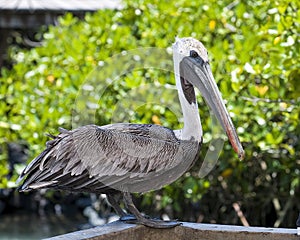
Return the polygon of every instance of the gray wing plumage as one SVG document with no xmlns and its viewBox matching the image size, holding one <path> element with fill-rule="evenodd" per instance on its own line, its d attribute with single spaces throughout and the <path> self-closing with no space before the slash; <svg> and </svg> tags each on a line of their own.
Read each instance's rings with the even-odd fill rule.
<svg viewBox="0 0 300 240">
<path fill-rule="evenodd" d="M 28 165 L 20 176 L 21 179 L 27 177 L 20 188 L 21 192 L 41 188 L 55 188 L 75 191 L 98 192 L 120 191 L 143 192 L 159 188 L 174 181 L 184 173 L 192 164 L 195 159 L 200 147 L 199 143 L 194 141 L 181 141 L 175 137 L 174 133 L 169 129 L 158 125 L 120 124 L 113 124 L 100 127 L 93 125 L 89 125 L 78 128 L 71 131 L 61 129 L 60 134 L 46 144 L 46 149 Z"/>
</svg>

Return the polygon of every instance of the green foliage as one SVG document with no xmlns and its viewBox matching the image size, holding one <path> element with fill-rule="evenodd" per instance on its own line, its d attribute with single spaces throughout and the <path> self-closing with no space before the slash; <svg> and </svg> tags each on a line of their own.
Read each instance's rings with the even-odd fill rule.
<svg viewBox="0 0 300 240">
<path fill-rule="evenodd" d="M 199 164 L 174 184 L 154 193 L 147 194 L 143 199 L 143 204 L 153 205 L 152 200 L 155 196 L 158 210 L 172 205 L 174 209 L 173 215 L 182 219 L 181 214 L 187 206 L 191 206 L 197 202 L 204 204 L 207 198 L 215 198 L 208 202 L 215 211 L 209 212 L 204 206 L 199 209 L 205 216 L 205 221 L 216 221 L 226 223 L 239 223 L 231 207 L 233 202 L 240 202 L 247 218 L 252 225 L 268 225 L 265 215 L 269 214 L 274 202 L 278 200 L 281 206 L 275 208 L 278 218 L 277 225 L 293 226 L 295 220 L 291 217 L 298 203 L 296 199 L 299 195 L 300 177 L 300 139 L 299 116 L 300 88 L 299 1 L 295 0 L 287 1 L 257 0 L 243 1 L 190 1 L 180 0 L 173 4 L 166 1 L 125 1 L 122 11 L 104 10 L 94 14 L 87 14 L 83 22 L 69 14 L 59 19 L 59 26 L 50 28 L 45 32 L 43 46 L 28 50 L 20 49 L 16 47 L 10 49 L 10 55 L 15 64 L 11 70 L 1 69 L 0 88 L 0 142 L 3 151 L 0 156 L 0 187 L 8 187 L 5 148 L 5 142 L 25 140 L 30 145 L 31 158 L 41 152 L 47 140 L 44 132 L 57 133 L 58 126 L 71 129 L 72 108 L 79 89 L 90 72 L 108 58 L 123 51 L 143 47 L 155 47 L 168 48 L 176 37 L 192 36 L 201 40 L 209 51 L 213 72 L 230 112 L 246 151 L 246 159 L 240 162 L 230 145 L 226 143 L 216 167 L 208 176 L 202 179 L 197 178 Z M 125 74 L 123 78 L 110 84 L 98 104 L 100 109 L 96 114 L 96 124 L 109 124 L 116 105 L 132 88 L 151 81 L 161 84 L 174 84 L 174 78 L 169 74 L 149 69 L 135 71 Z M 141 106 L 131 117 L 131 122 L 160 123 L 168 127 L 176 128 L 180 125 L 170 110 L 154 104 Z M 201 107 L 200 113 L 205 134 L 202 155 L 203 159 L 211 135 L 209 115 L 207 109 Z M 155 90 L 149 89 L 149 99 L 156 94 Z M 168 95 L 160 99 L 168 99 Z M 11 180 L 16 179 L 16 173 Z"/>
</svg>

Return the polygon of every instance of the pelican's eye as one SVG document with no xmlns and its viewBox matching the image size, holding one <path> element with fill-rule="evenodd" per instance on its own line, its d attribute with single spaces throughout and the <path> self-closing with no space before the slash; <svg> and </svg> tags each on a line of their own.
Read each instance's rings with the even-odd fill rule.
<svg viewBox="0 0 300 240">
<path fill-rule="evenodd" d="M 200 55 L 194 50 L 191 50 L 190 53 L 190 57 L 195 58 L 196 58 Z"/>
</svg>

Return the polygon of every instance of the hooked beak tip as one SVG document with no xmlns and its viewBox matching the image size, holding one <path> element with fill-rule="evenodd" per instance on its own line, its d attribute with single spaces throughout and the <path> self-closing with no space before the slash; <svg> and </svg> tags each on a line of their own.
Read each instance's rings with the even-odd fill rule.
<svg viewBox="0 0 300 240">
<path fill-rule="evenodd" d="M 245 155 L 245 154 L 244 150 L 241 150 L 238 154 L 239 159 L 242 160 L 244 159 Z"/>
</svg>

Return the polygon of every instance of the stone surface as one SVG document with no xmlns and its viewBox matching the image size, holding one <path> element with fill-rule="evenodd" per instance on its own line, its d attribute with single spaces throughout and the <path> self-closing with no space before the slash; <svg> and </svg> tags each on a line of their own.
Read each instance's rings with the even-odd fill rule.
<svg viewBox="0 0 300 240">
<path fill-rule="evenodd" d="M 180 226 L 169 229 L 154 229 L 139 225 L 127 224 L 118 221 L 112 223 L 97 227 L 49 238 L 47 240 L 65 240 L 70 239 L 75 240 L 79 239 L 102 240 L 114 240 L 139 239 L 150 240 L 154 239 L 165 240 L 188 240 L 192 239 L 205 240 L 267 240 L 300 240 L 299 236 L 297 236 L 297 229 L 272 228 L 254 227 L 249 227 L 225 225 L 189 223 L 185 222 Z"/>
</svg>

